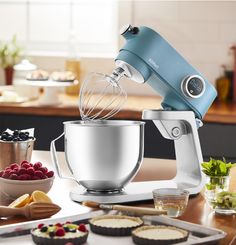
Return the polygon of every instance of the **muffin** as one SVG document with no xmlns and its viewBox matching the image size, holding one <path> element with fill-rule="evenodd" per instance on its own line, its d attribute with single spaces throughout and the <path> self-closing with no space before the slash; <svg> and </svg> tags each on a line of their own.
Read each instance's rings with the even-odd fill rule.
<svg viewBox="0 0 236 245">
<path fill-rule="evenodd" d="M 43 224 L 39 224 L 37 228 L 32 229 L 31 232 L 32 238 L 34 242 L 35 243 L 39 245 L 63 245 L 70 242 L 70 243 L 77 244 L 82 244 L 86 242 L 88 236 L 88 232 L 85 225 L 83 224 L 77 225 L 70 222 L 67 222 L 63 224 L 58 223 L 54 225 L 53 224 L 47 225 Z"/>
<path fill-rule="evenodd" d="M 143 223 L 143 222 L 140 218 L 136 217 L 127 216 L 121 215 L 106 215 L 102 216 L 96 217 L 90 220 L 89 221 L 91 231 L 98 234 L 110 236 L 126 236 L 131 235 L 131 231 L 135 228 L 140 227 Z"/>
<path fill-rule="evenodd" d="M 147 225 L 136 229 L 132 232 L 132 238 L 134 243 L 140 245 L 150 245 L 154 244 L 163 245 L 175 244 L 181 242 L 183 242 L 187 240 L 189 235 L 188 231 L 176 227 L 170 226 L 156 225 L 158 226 L 151 225 Z"/>
</svg>

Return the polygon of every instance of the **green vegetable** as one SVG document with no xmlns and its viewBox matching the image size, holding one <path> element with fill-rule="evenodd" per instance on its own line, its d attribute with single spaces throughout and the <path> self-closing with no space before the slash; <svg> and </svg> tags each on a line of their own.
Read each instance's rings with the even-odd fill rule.
<svg viewBox="0 0 236 245">
<path fill-rule="evenodd" d="M 216 195 L 216 199 L 210 203 L 213 205 L 213 208 L 217 208 L 232 209 L 236 209 L 236 192 L 232 192 L 222 191 Z"/>
<path fill-rule="evenodd" d="M 227 162 L 225 158 L 222 159 L 224 160 L 219 160 L 211 158 L 209 162 L 204 162 L 201 164 L 202 168 L 202 171 L 208 176 L 228 176 L 229 174 L 230 169 L 235 165 L 230 162 Z"/>
</svg>

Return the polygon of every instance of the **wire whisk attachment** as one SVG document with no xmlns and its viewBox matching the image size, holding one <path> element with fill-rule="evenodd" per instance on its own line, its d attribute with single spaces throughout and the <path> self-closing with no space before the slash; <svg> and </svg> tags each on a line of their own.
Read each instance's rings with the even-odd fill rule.
<svg viewBox="0 0 236 245">
<path fill-rule="evenodd" d="M 82 120 L 86 121 L 97 120 L 104 120 L 108 119 L 112 117 L 120 111 L 126 101 L 127 97 L 126 91 L 124 90 L 118 82 L 124 74 L 124 70 L 122 68 L 118 68 L 113 71 L 112 75 L 109 76 L 101 73 L 97 73 L 93 72 L 89 74 L 83 82 L 80 91 L 79 103 L 79 107 L 80 113 Z"/>
</svg>

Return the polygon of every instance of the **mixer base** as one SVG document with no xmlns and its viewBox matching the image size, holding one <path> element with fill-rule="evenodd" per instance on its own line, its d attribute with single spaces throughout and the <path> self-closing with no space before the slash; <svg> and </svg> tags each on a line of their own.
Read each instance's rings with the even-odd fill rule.
<svg viewBox="0 0 236 245">
<path fill-rule="evenodd" d="M 125 187 L 123 192 L 115 193 L 105 193 L 87 192 L 81 185 L 70 192 L 70 196 L 72 200 L 78 202 L 88 201 L 93 201 L 101 203 L 122 203 L 139 201 L 150 200 L 152 199 L 152 190 L 159 188 L 177 188 L 177 183 L 173 180 L 164 180 L 160 181 L 155 181 L 137 182 L 133 182 L 129 184 Z M 196 186 L 191 186 L 186 184 L 185 186 L 178 185 L 178 187 L 188 190 L 191 194 L 195 194 L 199 193 L 201 189 L 196 188 Z"/>
</svg>

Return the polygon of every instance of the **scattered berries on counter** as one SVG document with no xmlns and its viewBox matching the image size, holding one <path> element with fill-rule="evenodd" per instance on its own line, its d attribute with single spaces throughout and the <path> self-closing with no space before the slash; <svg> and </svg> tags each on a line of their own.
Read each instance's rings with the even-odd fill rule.
<svg viewBox="0 0 236 245">
<path fill-rule="evenodd" d="M 5 141 L 26 141 L 31 139 L 35 139 L 33 138 L 35 137 L 29 136 L 29 132 L 23 132 L 19 130 L 15 130 L 11 133 L 7 132 L 8 131 L 3 131 L 0 135 L 0 140 Z"/>
<path fill-rule="evenodd" d="M 0 177 L 7 179 L 18 180 L 37 180 L 50 178 L 54 176 L 54 172 L 52 171 L 48 171 L 48 169 L 47 168 L 43 166 L 41 162 L 37 162 L 34 164 L 28 162 L 28 161 L 25 160 L 20 163 L 21 164 L 13 163 L 11 164 L 3 170 L 0 171 Z"/>
</svg>

